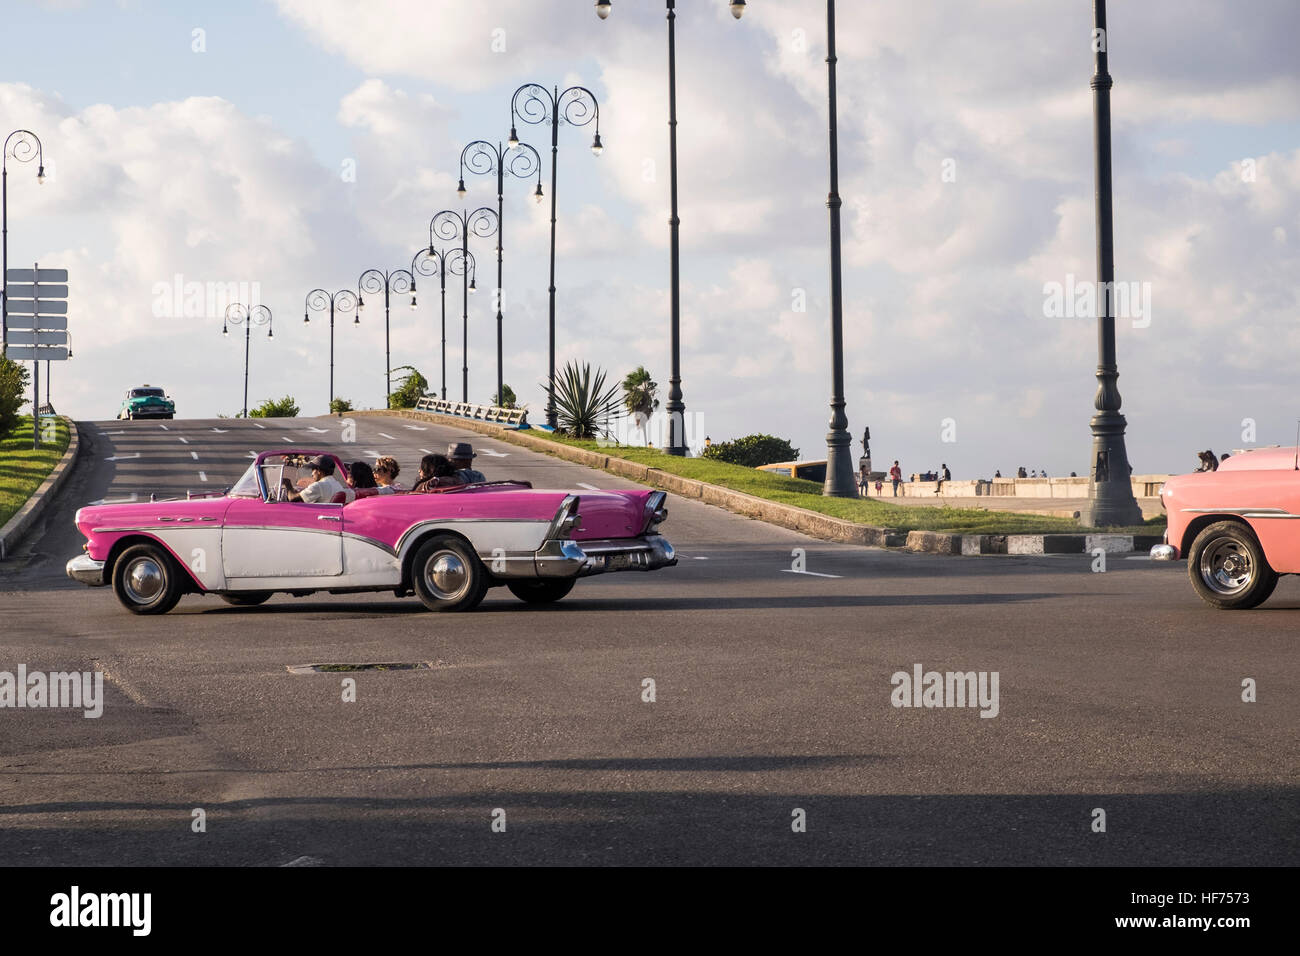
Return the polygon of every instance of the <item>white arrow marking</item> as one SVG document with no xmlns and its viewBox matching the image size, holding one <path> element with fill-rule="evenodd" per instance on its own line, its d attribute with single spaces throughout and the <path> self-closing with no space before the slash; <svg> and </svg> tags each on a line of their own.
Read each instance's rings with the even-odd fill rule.
<svg viewBox="0 0 1300 956">
<path fill-rule="evenodd" d="M 200 479 L 203 483 L 208 481 L 205 471 L 200 471 L 199 474 Z"/>
<path fill-rule="evenodd" d="M 106 461 L 113 462 L 121 460 L 126 460 L 137 459 L 141 457 L 141 453 L 132 453 L 134 454 L 120 455 L 116 455 L 105 459 Z"/>
<path fill-rule="evenodd" d="M 221 434 L 227 432 L 227 430 L 214 427 L 211 430 L 215 433 Z"/>
<path fill-rule="evenodd" d="M 129 497 L 118 499 L 99 499 L 88 503 L 93 506 L 98 505 L 104 505 L 124 503 L 135 503 L 138 499 L 138 495 L 132 492 Z"/>
<path fill-rule="evenodd" d="M 183 437 L 178 436 L 178 440 L 183 443 L 187 444 L 189 443 L 187 439 Z"/>
<path fill-rule="evenodd" d="M 413 430 L 422 431 L 427 430 L 425 427 L 412 425 L 410 424 L 405 424 L 404 427 L 408 429 Z"/>
<path fill-rule="evenodd" d="M 480 451 L 490 457 L 508 457 L 510 453 L 502 453 L 490 448 L 482 447 L 481 446 Z"/>
<path fill-rule="evenodd" d="M 829 574 L 807 571 L 800 571 L 793 569 L 785 568 L 787 569 L 781 569 L 783 573 L 792 573 L 830 578 L 841 578 L 842 576 L 833 574 Z"/>
<path fill-rule="evenodd" d="M 198 460 L 198 457 L 197 452 L 191 451 L 192 458 L 195 460 Z"/>
<path fill-rule="evenodd" d="M 379 436 L 388 440 L 393 441 L 398 440 L 393 436 L 382 432 L 377 434 L 381 435 Z"/>
</svg>

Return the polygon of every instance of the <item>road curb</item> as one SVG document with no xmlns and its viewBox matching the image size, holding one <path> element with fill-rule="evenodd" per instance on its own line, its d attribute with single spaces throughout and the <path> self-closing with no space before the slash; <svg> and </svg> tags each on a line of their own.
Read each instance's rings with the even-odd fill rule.
<svg viewBox="0 0 1300 956">
<path fill-rule="evenodd" d="M 1160 536 L 1113 534 L 969 535 L 924 531 L 900 532 L 890 528 L 862 525 L 666 472 L 640 463 L 558 443 L 491 423 L 414 410 L 379 410 L 347 414 L 399 416 L 465 429 L 626 478 L 768 523 L 834 542 L 958 556 L 1088 553 L 1099 547 L 1112 554 L 1145 549 L 1162 540 Z"/>
<path fill-rule="evenodd" d="M 28 529 L 43 513 L 49 501 L 68 478 L 79 452 L 79 438 L 76 423 L 63 416 L 59 416 L 69 428 L 69 444 L 62 457 L 42 483 L 27 501 L 0 530 L 0 560 L 4 560 L 18 544 Z"/>
</svg>

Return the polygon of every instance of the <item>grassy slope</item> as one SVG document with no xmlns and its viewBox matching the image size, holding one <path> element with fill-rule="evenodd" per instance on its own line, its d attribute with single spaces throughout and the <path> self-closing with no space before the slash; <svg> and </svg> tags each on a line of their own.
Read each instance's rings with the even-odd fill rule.
<svg viewBox="0 0 1300 956">
<path fill-rule="evenodd" d="M 56 439 L 52 444 L 43 444 L 39 452 L 32 449 L 33 436 L 31 419 L 21 420 L 14 431 L 0 440 L 0 526 L 7 522 L 23 505 L 49 474 L 65 452 L 69 441 L 68 426 L 62 419 L 58 420 Z"/>
<path fill-rule="evenodd" d="M 549 434 L 533 428 L 527 434 L 633 461 L 686 477 L 857 523 L 893 528 L 900 531 L 921 530 L 974 534 L 1023 534 L 1080 532 L 1079 523 L 1073 519 L 984 510 L 979 508 L 941 508 L 896 505 L 875 499 L 844 499 L 823 497 L 821 484 L 705 459 L 668 456 L 656 449 L 628 446 L 603 447 L 592 441 L 580 441 Z M 1128 533 L 1161 534 L 1166 522 L 1160 516 L 1142 526 L 1104 530 Z"/>
</svg>

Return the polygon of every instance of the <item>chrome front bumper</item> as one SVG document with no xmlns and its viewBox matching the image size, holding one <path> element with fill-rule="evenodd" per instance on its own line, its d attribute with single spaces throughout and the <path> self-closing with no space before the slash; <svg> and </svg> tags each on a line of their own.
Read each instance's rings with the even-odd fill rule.
<svg viewBox="0 0 1300 956">
<path fill-rule="evenodd" d="M 87 554 L 81 554 L 69 560 L 65 568 L 67 576 L 74 580 L 92 587 L 100 587 L 106 585 L 104 570 L 106 562 L 94 560 Z"/>
<path fill-rule="evenodd" d="M 596 539 L 580 541 L 552 539 L 547 541 L 534 557 L 536 575 L 545 578 L 563 578 L 630 570 L 645 571 L 676 565 L 677 561 L 673 546 L 661 535 L 647 535 L 639 538 L 623 539 Z"/>
<path fill-rule="evenodd" d="M 1177 556 L 1175 548 L 1168 544 L 1159 544 L 1152 547 L 1150 551 L 1150 558 L 1154 561 L 1171 561 L 1176 560 Z"/>
</svg>

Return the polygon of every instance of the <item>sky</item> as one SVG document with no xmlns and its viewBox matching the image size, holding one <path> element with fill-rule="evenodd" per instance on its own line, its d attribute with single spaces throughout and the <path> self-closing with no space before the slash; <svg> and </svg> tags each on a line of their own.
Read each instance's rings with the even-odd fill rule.
<svg viewBox="0 0 1300 956">
<path fill-rule="evenodd" d="M 307 416 L 325 413 L 329 396 L 329 317 L 302 317 L 309 290 L 354 288 L 362 270 L 408 268 L 438 211 L 495 207 L 495 176 L 467 176 L 464 202 L 456 194 L 461 148 L 473 139 L 505 140 L 513 91 L 523 83 L 588 87 L 599 101 L 602 155 L 589 151 L 593 124 L 558 129 L 556 293 L 557 362 L 591 362 L 616 379 L 644 364 L 666 400 L 670 376 L 667 49 L 663 4 L 618 0 L 603 22 L 589 0 L 287 0 L 165 3 L 160 0 L 6 0 L 6 55 L 0 62 L 0 134 L 23 127 L 41 136 L 48 180 L 38 187 L 32 166 L 9 159 L 9 263 L 69 268 L 73 360 L 53 367 L 52 404 L 77 419 L 112 418 L 127 387 L 163 384 L 186 418 L 236 413 L 242 406 L 244 331 L 222 338 L 222 307 L 230 290 L 272 309 L 274 338 L 257 328 L 250 344 L 250 403 L 291 394 Z M 948 465 L 956 479 L 1025 468 L 1086 475 L 1096 380 L 1096 321 L 1072 294 L 1096 277 L 1092 95 L 1092 4 L 1086 0 L 881 0 L 840 4 L 837 32 L 847 418 L 856 443 L 869 425 L 875 463 L 899 459 L 906 473 Z M 1118 360 L 1130 459 L 1139 474 L 1191 471 L 1198 450 L 1293 442 L 1300 413 L 1291 366 L 1300 352 L 1300 64 L 1294 54 L 1300 9 L 1292 0 L 1260 0 L 1247 6 L 1198 0 L 1111 1 L 1107 42 L 1112 76 L 1115 269 L 1138 307 L 1117 320 Z M 690 445 L 764 432 L 790 439 L 806 458 L 825 457 L 831 367 L 825 5 L 814 0 L 752 0 L 738 22 L 724 0 L 679 0 L 677 26 L 682 373 Z M 503 227 L 504 379 L 541 421 L 547 365 L 550 127 L 518 123 L 520 138 L 541 151 L 546 203 L 532 202 L 535 179 L 506 180 Z M 472 401 L 489 401 L 496 386 L 495 238 L 471 238 L 480 293 L 468 300 L 468 358 L 462 359 L 461 286 L 448 279 L 447 395 L 460 399 L 463 361 Z M 360 408 L 384 406 L 385 334 L 381 297 L 369 296 L 359 324 L 342 315 L 335 326 L 335 393 Z M 392 367 L 414 365 L 442 390 L 438 280 L 420 276 L 416 311 L 397 296 L 389 320 Z"/>
</svg>

